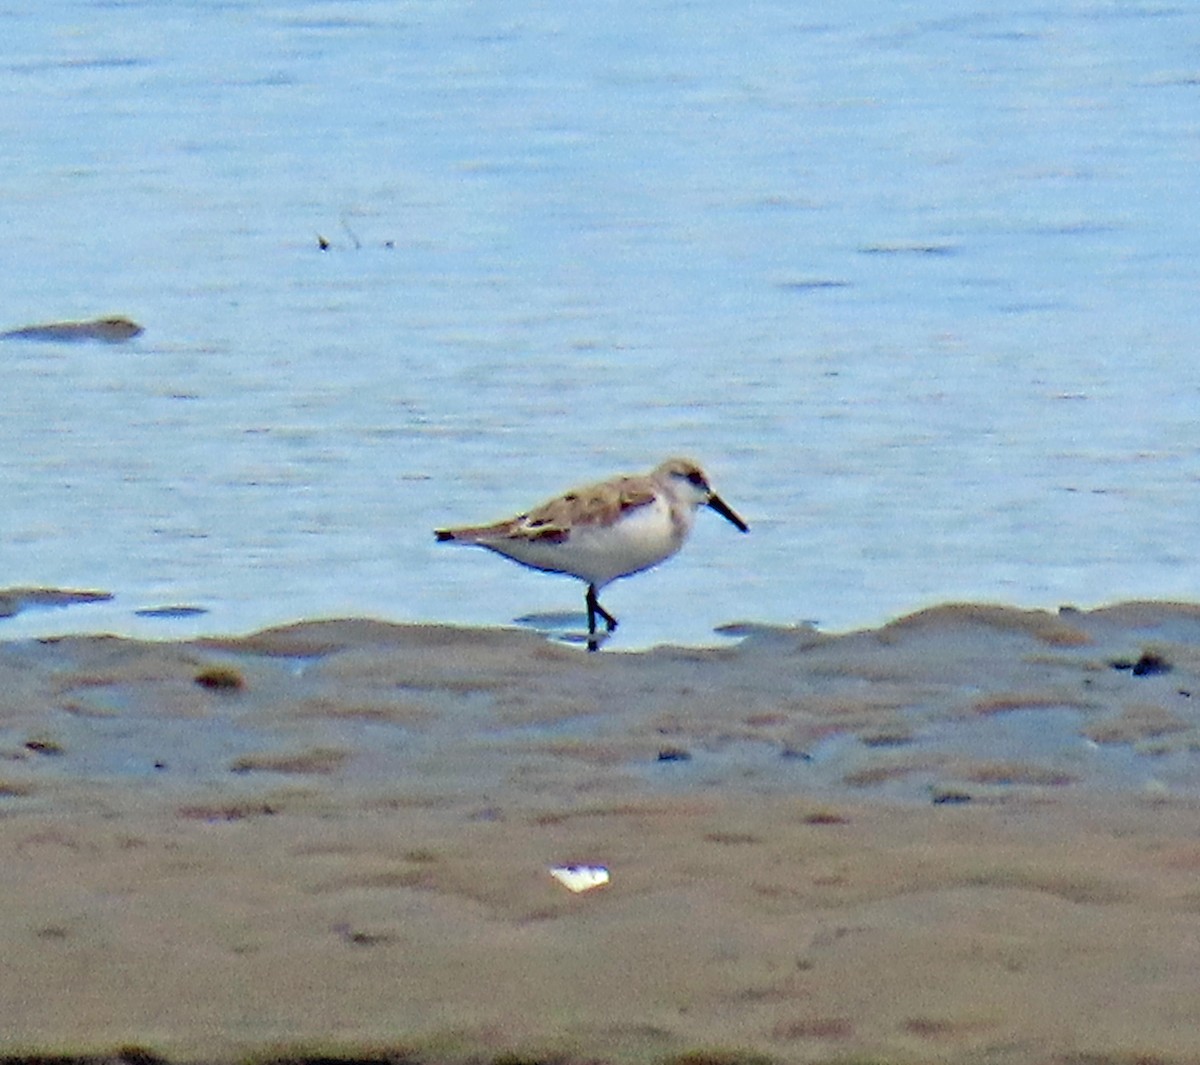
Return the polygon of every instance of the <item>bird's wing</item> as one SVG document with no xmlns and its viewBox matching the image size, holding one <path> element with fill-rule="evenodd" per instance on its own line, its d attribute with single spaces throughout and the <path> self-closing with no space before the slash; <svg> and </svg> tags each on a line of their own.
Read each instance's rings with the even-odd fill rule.
<svg viewBox="0 0 1200 1065">
<path fill-rule="evenodd" d="M 487 526 L 449 530 L 452 538 L 480 542 L 506 540 L 540 541 L 558 543 L 568 539 L 573 529 L 600 524 L 611 524 L 628 511 L 653 503 L 656 493 L 642 478 L 625 477 L 570 491 L 513 518 Z"/>
<path fill-rule="evenodd" d="M 655 500 L 654 489 L 639 478 L 627 477 L 615 479 L 568 492 L 547 502 L 514 520 L 517 526 L 513 531 L 514 535 L 539 539 L 546 538 L 565 539 L 573 528 L 611 524 L 628 511 L 650 504 Z"/>
<path fill-rule="evenodd" d="M 600 524 L 611 524 L 627 512 L 652 503 L 656 497 L 654 489 L 644 478 L 629 476 L 614 479 L 567 492 L 544 503 L 526 513 L 490 525 L 438 530 L 437 539 L 486 544 L 507 540 L 536 541 L 560 543 L 568 539 L 573 529 Z"/>
</svg>

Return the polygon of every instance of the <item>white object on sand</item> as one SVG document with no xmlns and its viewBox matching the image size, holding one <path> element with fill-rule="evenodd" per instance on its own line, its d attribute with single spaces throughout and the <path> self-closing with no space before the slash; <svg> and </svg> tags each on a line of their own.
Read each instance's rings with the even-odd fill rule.
<svg viewBox="0 0 1200 1065">
<path fill-rule="evenodd" d="M 610 881 L 609 871 L 604 866 L 570 865 L 550 867 L 550 874 L 560 883 L 571 891 L 577 893 L 587 891 L 606 884 Z"/>
</svg>

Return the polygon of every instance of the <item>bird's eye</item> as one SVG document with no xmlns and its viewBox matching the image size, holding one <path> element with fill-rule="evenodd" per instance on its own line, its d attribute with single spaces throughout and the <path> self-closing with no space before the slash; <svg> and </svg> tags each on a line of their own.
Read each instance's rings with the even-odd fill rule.
<svg viewBox="0 0 1200 1065">
<path fill-rule="evenodd" d="M 687 474 L 687 480 L 693 485 L 697 487 L 703 488 L 707 486 L 704 476 L 700 471 L 694 470 Z"/>
</svg>

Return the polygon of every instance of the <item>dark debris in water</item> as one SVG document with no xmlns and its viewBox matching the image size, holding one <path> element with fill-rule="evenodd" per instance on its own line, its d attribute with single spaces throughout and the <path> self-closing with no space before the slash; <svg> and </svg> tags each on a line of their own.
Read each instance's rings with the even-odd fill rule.
<svg viewBox="0 0 1200 1065">
<path fill-rule="evenodd" d="M 55 740 L 48 738 L 31 738 L 24 743 L 24 749 L 31 753 L 49 757 L 56 757 L 65 754 L 62 744 Z"/>
<path fill-rule="evenodd" d="M 1133 676 L 1150 676 L 1168 673 L 1173 668 L 1170 662 L 1163 656 L 1155 652 L 1145 651 L 1136 660 L 1124 659 L 1115 659 L 1110 662 L 1111 668 L 1122 671 L 1130 671 Z"/>
<path fill-rule="evenodd" d="M 913 242 L 915 243 L 881 243 L 864 246 L 858 249 L 861 254 L 872 255 L 906 255 L 929 256 L 949 256 L 955 254 L 958 250 L 954 245 L 938 243 Z"/>
<path fill-rule="evenodd" d="M 807 292 L 848 288 L 852 286 L 851 282 L 843 279 L 823 278 L 817 278 L 805 279 L 801 278 L 782 281 L 777 284 L 780 289 L 793 292 Z"/>
<path fill-rule="evenodd" d="M 206 608 L 187 605 L 170 605 L 166 606 L 139 609 L 134 612 L 137 617 L 165 619 L 181 619 L 199 616 L 207 613 Z"/>
<path fill-rule="evenodd" d="M 676 762 L 685 762 L 691 760 L 692 755 L 686 749 L 678 747 L 667 747 L 659 750 L 657 757 L 657 761 L 661 763 Z"/>
</svg>

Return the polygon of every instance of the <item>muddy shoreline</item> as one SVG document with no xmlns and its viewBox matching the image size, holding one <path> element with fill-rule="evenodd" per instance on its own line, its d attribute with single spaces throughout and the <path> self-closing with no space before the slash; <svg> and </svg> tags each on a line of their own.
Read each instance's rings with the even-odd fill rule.
<svg viewBox="0 0 1200 1065">
<path fill-rule="evenodd" d="M 935 607 L 874 630 L 831 637 L 813 630 L 744 627 L 734 647 L 589 654 L 523 633 L 351 620 L 303 623 L 239 638 L 161 643 L 92 636 L 0 643 L 0 957 L 0 1054 L 163 1058 L 173 1061 L 315 1060 L 802 1061 L 1200 1061 L 1200 954 L 1200 714 L 1200 606 L 1133 602 L 1098 610 L 1045 612 L 976 605 Z M 574 896 L 547 874 L 554 863 L 603 863 L 612 882 Z"/>
</svg>

